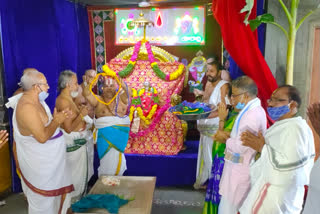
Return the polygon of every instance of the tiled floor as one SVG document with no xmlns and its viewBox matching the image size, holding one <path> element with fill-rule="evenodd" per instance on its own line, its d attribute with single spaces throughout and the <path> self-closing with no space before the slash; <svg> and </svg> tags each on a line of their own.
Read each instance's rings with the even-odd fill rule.
<svg viewBox="0 0 320 214">
<path fill-rule="evenodd" d="M 173 188 L 158 188 L 155 190 L 153 204 L 152 214 L 201 214 L 203 204 L 205 195 L 205 191 L 198 191 L 194 190 L 190 187 L 180 188 Z M 5 199 L 6 205 L 0 207 L 0 214 L 27 214 L 27 204 L 22 194 L 12 194 Z"/>
</svg>

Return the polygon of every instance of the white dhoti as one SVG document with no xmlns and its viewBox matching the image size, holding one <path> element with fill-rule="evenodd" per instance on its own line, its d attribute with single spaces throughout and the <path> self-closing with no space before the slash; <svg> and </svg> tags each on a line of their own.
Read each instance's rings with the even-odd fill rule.
<svg viewBox="0 0 320 214">
<path fill-rule="evenodd" d="M 208 180 L 211 173 L 212 163 L 213 160 L 212 155 L 212 149 L 213 141 L 212 136 L 215 134 L 219 127 L 219 118 L 212 118 L 210 119 L 203 119 L 198 121 L 197 126 L 200 133 L 200 137 L 199 144 L 197 164 L 196 181 L 194 187 L 197 189 L 202 185 Z M 225 84 L 229 82 L 221 80 L 216 86 L 211 95 L 209 100 L 209 104 L 216 106 L 221 102 L 221 93 L 220 88 Z M 228 99 L 226 98 L 226 103 L 228 103 Z"/>
<path fill-rule="evenodd" d="M 21 183 L 23 191 L 27 198 L 28 204 L 28 214 L 55 214 L 59 213 L 59 211 L 61 204 L 62 196 L 51 197 L 47 197 L 39 194 L 35 192 L 26 185 L 23 179 L 21 179 Z M 68 209 L 71 207 L 71 196 L 69 192 L 65 197 L 60 213 L 62 214 L 66 214 Z"/>
<path fill-rule="evenodd" d="M 265 138 L 266 143 L 262 150 L 260 159 L 252 165 L 250 172 L 252 184 L 250 191 L 240 210 L 241 214 L 253 213 L 256 214 L 301 214 L 304 195 L 304 186 L 309 184 L 309 176 L 314 163 L 314 140 L 312 132 L 306 121 L 299 117 L 278 121 L 266 131 Z M 317 213 L 316 209 L 311 213 Z"/>
<path fill-rule="evenodd" d="M 46 143 L 39 143 L 34 137 L 21 135 L 17 125 L 16 116 L 16 106 L 22 94 L 19 94 L 9 99 L 9 101 L 6 106 L 14 109 L 12 122 L 13 122 L 14 137 L 16 144 L 16 152 L 15 157 L 17 169 L 21 175 L 22 185 L 24 193 L 27 197 L 29 214 L 55 214 L 60 213 L 65 214 L 67 209 L 70 207 L 70 198 L 69 193 L 73 191 L 74 188 L 72 184 L 66 161 L 66 146 L 61 130 L 57 129 L 52 137 Z M 50 124 L 52 117 L 50 110 L 44 101 L 41 103 L 46 111 Z M 61 197 L 66 196 L 62 204 Z M 64 209 L 60 209 L 61 206 Z"/>
<path fill-rule="evenodd" d="M 194 186 L 197 189 L 202 185 L 209 179 L 211 171 L 212 165 L 212 151 L 213 141 L 212 137 L 201 134 L 200 135 L 199 145 L 198 152 L 197 170 L 196 175 L 196 182 Z"/>
<path fill-rule="evenodd" d="M 107 116 L 105 117 L 101 117 L 95 120 L 95 126 L 97 130 L 96 137 L 97 135 L 97 145 L 98 153 L 100 160 L 100 165 L 98 171 L 99 176 L 104 175 L 123 175 L 123 174 L 127 168 L 126 165 L 126 161 L 124 153 L 124 150 L 127 144 L 129 136 L 129 130 L 130 122 L 129 117 L 122 118 L 111 116 Z"/>
<path fill-rule="evenodd" d="M 123 174 L 126 170 L 127 169 L 125 156 L 124 153 L 120 152 L 113 148 L 111 148 L 109 152 L 101 159 L 100 160 L 100 165 L 98 169 L 98 174 L 99 176 L 104 175 L 117 175 L 122 176 Z"/>
<path fill-rule="evenodd" d="M 90 181 L 90 180 L 94 174 L 94 146 L 93 135 L 91 131 L 91 137 L 88 138 L 87 144 L 87 148 L 88 164 L 88 181 Z"/>
<path fill-rule="evenodd" d="M 64 130 L 64 136 L 67 148 L 67 162 L 68 166 L 71 171 L 71 179 L 74 186 L 74 191 L 71 193 L 72 201 L 75 201 L 81 198 L 82 195 L 85 194 L 86 189 L 89 178 L 89 162 L 87 142 L 88 136 L 90 132 L 86 130 L 79 132 L 72 132 L 68 134 Z"/>
<path fill-rule="evenodd" d="M 91 130 L 91 129 L 87 129 L 87 135 L 86 139 L 87 141 L 86 145 L 87 149 L 88 165 L 88 180 L 89 182 L 91 178 L 94 174 L 94 143 L 93 134 Z M 91 126 L 89 127 L 91 128 Z"/>
</svg>

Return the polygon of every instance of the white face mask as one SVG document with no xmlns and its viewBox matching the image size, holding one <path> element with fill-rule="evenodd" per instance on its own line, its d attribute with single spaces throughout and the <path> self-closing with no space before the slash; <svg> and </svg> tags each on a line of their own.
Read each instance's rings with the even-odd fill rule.
<svg viewBox="0 0 320 214">
<path fill-rule="evenodd" d="M 78 96 L 79 92 L 77 91 L 73 91 L 72 93 L 71 91 L 71 96 L 72 98 L 76 98 Z"/>
<path fill-rule="evenodd" d="M 44 91 L 43 91 L 41 92 L 40 92 L 38 96 L 39 96 L 39 101 L 41 102 L 45 100 L 46 100 L 46 99 L 49 95 L 50 94 Z"/>
<path fill-rule="evenodd" d="M 43 101 L 46 100 L 49 95 L 49 93 L 45 91 L 43 91 L 40 87 L 39 85 L 39 89 L 42 91 L 38 94 L 39 100 L 41 102 Z"/>
</svg>

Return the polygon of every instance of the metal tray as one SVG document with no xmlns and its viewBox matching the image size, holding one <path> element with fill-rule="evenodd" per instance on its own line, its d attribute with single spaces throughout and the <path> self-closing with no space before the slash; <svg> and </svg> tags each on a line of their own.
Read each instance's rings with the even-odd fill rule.
<svg viewBox="0 0 320 214">
<path fill-rule="evenodd" d="M 211 110 L 211 111 L 199 114 L 175 114 L 180 120 L 191 121 L 193 121 L 203 119 L 207 119 L 208 117 L 214 110 Z"/>
</svg>

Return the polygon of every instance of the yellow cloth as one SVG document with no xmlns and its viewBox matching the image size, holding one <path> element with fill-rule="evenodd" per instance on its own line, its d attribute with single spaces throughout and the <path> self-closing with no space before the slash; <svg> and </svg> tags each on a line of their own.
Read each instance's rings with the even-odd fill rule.
<svg viewBox="0 0 320 214">
<path fill-rule="evenodd" d="M 0 189 L 0 193 L 4 192 L 5 191 L 9 188 L 11 187 L 11 178 L 10 158 L 9 147 L 9 143 L 6 143 L 0 150 Z"/>
</svg>

